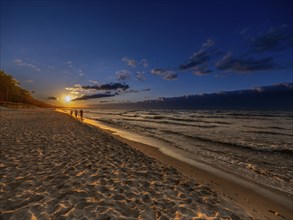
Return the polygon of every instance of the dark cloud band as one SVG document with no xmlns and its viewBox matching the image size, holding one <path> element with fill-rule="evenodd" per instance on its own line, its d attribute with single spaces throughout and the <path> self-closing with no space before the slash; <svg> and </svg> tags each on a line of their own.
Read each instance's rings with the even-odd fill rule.
<svg viewBox="0 0 293 220">
<path fill-rule="evenodd" d="M 226 55 L 226 56 L 216 63 L 216 67 L 220 70 L 225 71 L 246 72 L 251 72 L 268 70 L 272 70 L 277 68 L 277 66 L 273 63 L 273 59 L 271 57 L 255 60 L 251 58 L 234 58 L 230 55 Z"/>
<path fill-rule="evenodd" d="M 130 87 L 126 84 L 116 83 L 111 83 L 109 84 L 96 85 L 92 86 L 82 86 L 83 89 L 88 90 L 86 89 L 102 90 L 116 90 L 120 89 L 125 90 L 129 88 Z"/>
<path fill-rule="evenodd" d="M 251 44 L 251 48 L 253 52 L 258 53 L 262 52 L 271 51 L 282 50 L 293 46 L 293 34 L 288 32 L 287 29 L 287 25 L 283 25 L 277 28 L 271 28 L 269 31 L 254 39 Z"/>
<path fill-rule="evenodd" d="M 168 80 L 173 80 L 177 79 L 178 76 L 174 71 L 163 69 L 158 68 L 156 69 L 151 70 L 151 73 L 155 75 L 159 75 L 162 76 L 163 79 Z"/>
<path fill-rule="evenodd" d="M 208 61 L 210 60 L 210 55 L 207 51 L 203 50 L 201 50 L 193 54 L 193 56 L 185 63 L 181 65 L 180 65 L 179 69 L 182 70 L 188 70 L 196 67 L 200 65 L 204 64 Z"/>
<path fill-rule="evenodd" d="M 57 100 L 59 99 L 57 97 L 53 96 L 47 98 L 50 100 L 58 101 Z"/>
<path fill-rule="evenodd" d="M 80 97 L 74 99 L 71 101 L 83 100 L 94 99 L 99 98 L 112 97 L 118 94 L 114 93 L 116 94 L 103 93 L 105 94 L 98 94 L 88 95 L 84 95 Z"/>
</svg>

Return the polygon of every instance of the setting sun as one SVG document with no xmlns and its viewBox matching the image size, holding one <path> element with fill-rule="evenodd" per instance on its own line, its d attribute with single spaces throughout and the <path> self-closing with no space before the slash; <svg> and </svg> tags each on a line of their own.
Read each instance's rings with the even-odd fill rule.
<svg viewBox="0 0 293 220">
<path fill-rule="evenodd" d="M 65 96 L 64 98 L 65 102 L 69 102 L 73 99 L 69 96 Z"/>
</svg>

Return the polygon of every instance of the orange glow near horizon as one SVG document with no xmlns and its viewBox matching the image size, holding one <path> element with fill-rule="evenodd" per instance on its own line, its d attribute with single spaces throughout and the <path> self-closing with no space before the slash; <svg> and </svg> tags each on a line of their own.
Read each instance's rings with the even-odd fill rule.
<svg viewBox="0 0 293 220">
<path fill-rule="evenodd" d="M 77 103 L 74 101 L 72 100 L 76 97 L 69 95 L 64 95 L 66 94 L 59 96 L 61 97 L 59 101 L 60 104 L 59 105 L 65 108 L 84 108 L 87 106 L 83 103 Z"/>
</svg>

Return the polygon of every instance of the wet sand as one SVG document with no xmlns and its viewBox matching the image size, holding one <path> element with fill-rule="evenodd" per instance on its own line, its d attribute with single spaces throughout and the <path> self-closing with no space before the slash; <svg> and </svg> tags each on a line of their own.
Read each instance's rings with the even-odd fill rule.
<svg viewBox="0 0 293 220">
<path fill-rule="evenodd" d="M 159 161 L 168 166 L 176 168 L 179 172 L 201 184 L 207 184 L 213 190 L 245 210 L 249 215 L 255 219 L 293 219 L 293 197 L 285 193 L 274 189 L 268 188 L 252 182 L 240 176 L 236 176 L 228 171 L 219 170 L 219 168 L 204 163 L 196 160 L 193 155 L 165 145 L 167 144 L 149 137 L 145 137 L 113 127 L 104 124 L 94 120 L 85 119 L 83 122 L 99 127 L 116 138 L 149 156 Z M 168 148 L 172 150 L 165 150 Z"/>
<path fill-rule="evenodd" d="M 284 211 L 275 206 L 263 207 L 264 212 L 257 201 L 249 201 L 255 212 L 241 205 L 227 194 L 217 189 L 216 185 L 225 184 L 219 181 L 206 181 L 209 174 L 205 172 L 195 172 L 193 168 L 179 168 L 180 162 L 162 156 L 157 149 L 124 140 L 119 140 L 106 132 L 83 123 L 68 115 L 50 110 L 22 110 L 0 109 L 0 124 L 0 150 L 0 219 L 267 219 L 291 219 Z M 229 191 L 234 193 L 234 189 L 227 186 Z M 152 152 L 147 154 L 146 150 Z"/>
<path fill-rule="evenodd" d="M 122 141 L 139 150 L 150 157 L 161 161 L 163 164 L 174 168 L 184 175 L 194 180 L 198 183 L 207 185 L 220 196 L 226 198 L 229 202 L 233 203 L 238 207 L 245 210 L 246 213 L 253 219 L 293 219 L 293 200 L 283 193 L 272 189 L 267 189 L 253 183 L 253 187 L 247 186 L 243 186 L 243 184 L 238 184 L 239 181 L 228 178 L 224 178 L 207 171 L 175 159 L 160 152 L 157 148 L 128 140 L 120 137 L 117 137 Z M 241 177 L 234 177 L 239 178 L 241 182 Z"/>
</svg>

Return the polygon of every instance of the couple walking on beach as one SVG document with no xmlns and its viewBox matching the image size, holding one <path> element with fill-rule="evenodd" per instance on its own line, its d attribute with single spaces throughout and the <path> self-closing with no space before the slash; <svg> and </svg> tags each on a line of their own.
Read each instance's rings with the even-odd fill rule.
<svg viewBox="0 0 293 220">
<path fill-rule="evenodd" d="M 78 110 L 76 109 L 75 108 L 74 112 L 76 119 L 78 116 Z M 79 112 L 80 114 L 80 118 L 83 119 L 83 112 L 82 108 Z M 71 117 L 73 113 L 73 110 L 71 110 L 70 113 Z"/>
</svg>

